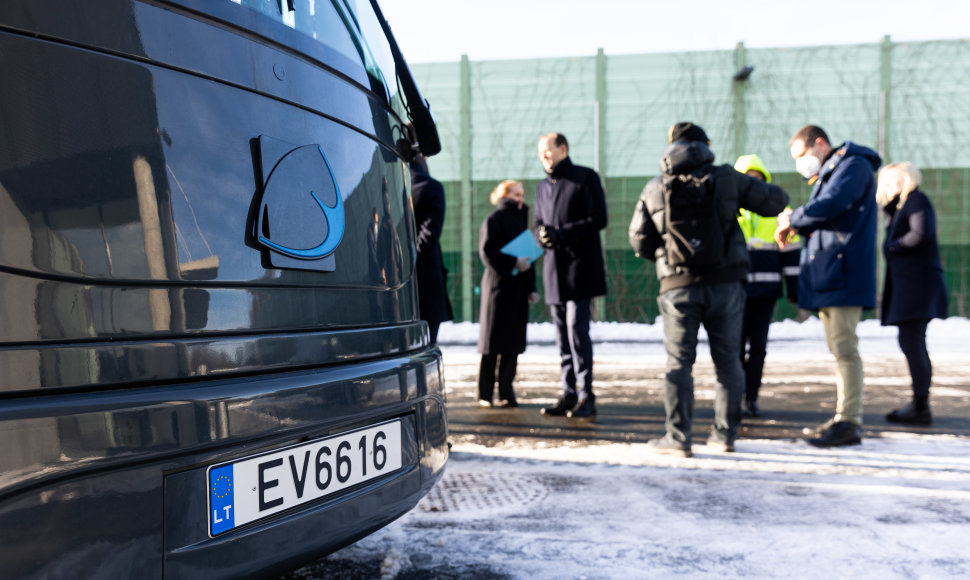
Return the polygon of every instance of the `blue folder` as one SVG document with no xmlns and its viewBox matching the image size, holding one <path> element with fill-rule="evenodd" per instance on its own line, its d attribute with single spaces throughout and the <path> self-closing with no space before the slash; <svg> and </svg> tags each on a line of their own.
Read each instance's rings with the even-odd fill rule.
<svg viewBox="0 0 970 580">
<path fill-rule="evenodd" d="M 527 257 L 531 263 L 543 255 L 544 251 L 536 242 L 533 232 L 529 229 L 525 229 L 524 231 L 506 245 L 502 247 L 500 251 L 505 254 L 518 258 Z M 513 268 L 513 276 L 519 273 L 517 269 Z"/>
</svg>

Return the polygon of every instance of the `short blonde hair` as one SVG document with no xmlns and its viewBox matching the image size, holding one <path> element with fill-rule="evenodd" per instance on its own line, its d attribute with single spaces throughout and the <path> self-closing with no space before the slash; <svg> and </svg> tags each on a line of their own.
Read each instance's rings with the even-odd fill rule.
<svg viewBox="0 0 970 580">
<path fill-rule="evenodd" d="M 887 165 L 879 171 L 876 199 L 881 206 L 887 206 L 898 193 L 900 201 L 900 205 L 904 204 L 909 194 L 921 185 L 922 177 L 920 170 L 910 162 L 901 162 Z M 896 185 L 901 178 L 902 186 L 899 192 L 895 191 Z"/>
<path fill-rule="evenodd" d="M 490 201 L 492 205 L 497 205 L 499 199 L 508 196 L 509 189 L 514 185 L 519 184 L 521 185 L 521 182 L 514 180 L 503 180 L 490 194 Z"/>
</svg>

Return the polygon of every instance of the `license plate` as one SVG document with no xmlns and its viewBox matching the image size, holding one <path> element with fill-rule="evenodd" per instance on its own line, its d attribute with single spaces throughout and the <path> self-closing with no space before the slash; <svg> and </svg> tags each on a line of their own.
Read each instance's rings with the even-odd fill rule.
<svg viewBox="0 0 970 580">
<path fill-rule="evenodd" d="M 401 468 L 401 420 L 388 422 L 224 464 L 208 467 L 209 535 L 214 536 L 296 506 L 319 499 Z"/>
</svg>

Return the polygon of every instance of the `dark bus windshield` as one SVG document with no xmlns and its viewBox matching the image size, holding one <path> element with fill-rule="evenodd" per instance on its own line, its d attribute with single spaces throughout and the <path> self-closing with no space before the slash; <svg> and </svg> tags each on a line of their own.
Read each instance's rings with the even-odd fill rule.
<svg viewBox="0 0 970 580">
<path fill-rule="evenodd" d="M 374 86 L 379 87 L 390 105 L 400 114 L 402 110 L 396 80 L 395 62 L 390 46 L 369 0 L 228 0 L 244 7 L 253 9 L 314 40 L 338 52 L 365 69 Z"/>
</svg>

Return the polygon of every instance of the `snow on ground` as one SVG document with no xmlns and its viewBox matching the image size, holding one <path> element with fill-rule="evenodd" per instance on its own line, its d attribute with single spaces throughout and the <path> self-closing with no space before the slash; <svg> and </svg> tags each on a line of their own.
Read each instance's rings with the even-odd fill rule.
<svg viewBox="0 0 970 580">
<path fill-rule="evenodd" d="M 489 447 L 462 438 L 454 445 L 445 476 L 416 508 L 384 529 L 294 574 L 293 578 L 522 578 L 532 580 L 568 578 L 970 578 L 970 437 L 888 432 L 857 447 L 819 450 L 800 440 L 740 439 L 735 454 L 721 453 L 695 442 L 693 459 L 652 455 L 643 445 L 582 440 L 509 439 Z M 662 346 L 642 344 L 662 341 L 662 324 L 651 325 L 595 323 L 593 327 L 597 363 L 621 364 L 632 355 L 663 358 Z M 799 323 L 788 321 L 772 325 L 769 361 L 793 365 L 806 359 L 830 360 L 818 319 Z M 970 320 L 953 318 L 931 323 L 927 336 L 932 358 L 961 368 L 969 362 Z M 448 361 L 473 359 L 477 325 L 443 325 L 440 336 L 447 374 Z M 859 327 L 863 357 L 899 356 L 895 330 L 866 320 Z M 558 364 L 550 325 L 531 325 L 528 356 Z M 967 379 L 945 387 L 967 394 Z M 448 388 L 474 389 L 472 383 Z"/>
<path fill-rule="evenodd" d="M 769 354 L 791 352 L 829 355 L 825 342 L 822 324 L 818 317 L 812 316 L 802 322 L 789 319 L 771 324 L 769 335 Z M 606 322 L 592 322 L 590 335 L 594 339 L 594 353 L 607 352 L 615 345 L 643 343 L 663 343 L 663 324 L 659 316 L 653 324 Z M 947 319 L 930 321 L 927 332 L 927 344 L 931 355 L 949 357 L 960 354 L 970 360 L 970 319 L 952 317 Z M 893 326 L 882 326 L 877 319 L 862 320 L 857 328 L 861 355 L 898 354 L 897 329 Z M 479 334 L 478 323 L 458 323 L 445 323 L 440 327 L 438 341 L 444 346 L 476 346 Z M 529 323 L 527 332 L 529 346 L 528 353 L 554 345 L 555 331 L 552 323 Z M 707 341 L 706 332 L 701 326 L 698 340 Z"/>
<path fill-rule="evenodd" d="M 547 579 L 568 578 L 839 578 L 970 578 L 967 532 L 970 527 L 970 438 L 895 434 L 852 448 L 826 452 L 795 441 L 741 440 L 736 454 L 711 453 L 696 445 L 694 459 L 649 455 L 641 445 L 550 444 L 537 447 L 456 445 L 445 478 L 417 508 L 390 526 L 330 557 L 333 562 L 381 559 L 385 578 L 474 577 Z"/>
</svg>

